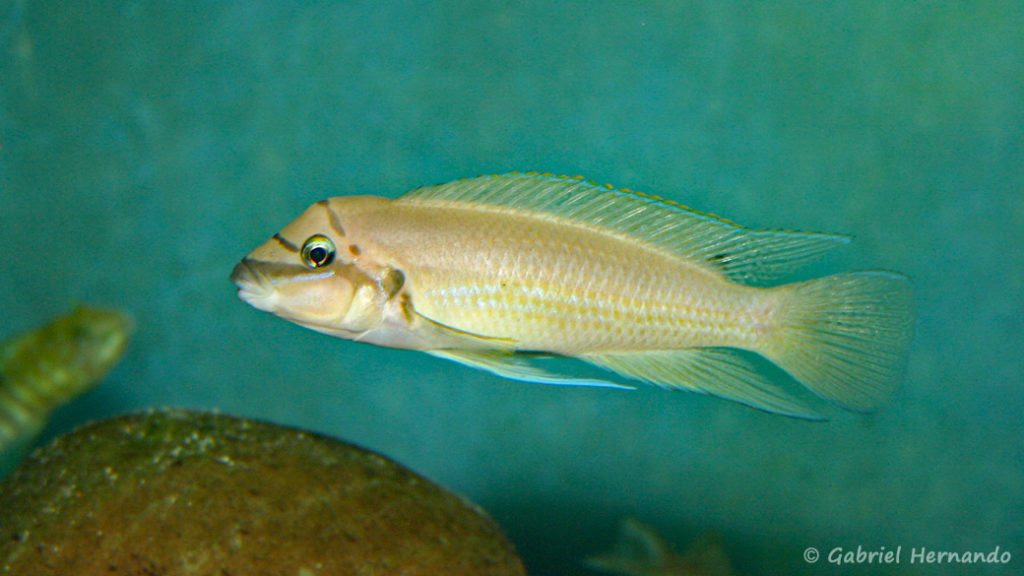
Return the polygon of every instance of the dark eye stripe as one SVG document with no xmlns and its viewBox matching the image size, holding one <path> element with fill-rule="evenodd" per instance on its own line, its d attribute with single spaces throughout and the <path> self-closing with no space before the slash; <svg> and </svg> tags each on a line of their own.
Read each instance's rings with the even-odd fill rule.
<svg viewBox="0 0 1024 576">
<path fill-rule="evenodd" d="M 291 252 L 298 253 L 300 249 L 295 245 L 284 238 L 279 234 L 275 234 L 273 237 L 282 247 Z"/>
</svg>

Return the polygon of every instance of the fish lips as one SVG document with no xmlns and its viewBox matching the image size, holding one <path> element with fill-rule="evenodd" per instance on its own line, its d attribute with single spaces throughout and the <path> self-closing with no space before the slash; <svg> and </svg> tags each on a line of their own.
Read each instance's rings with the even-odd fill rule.
<svg viewBox="0 0 1024 576">
<path fill-rule="evenodd" d="M 275 292 L 274 288 L 266 277 L 254 268 L 250 258 L 245 258 L 235 266 L 230 276 L 230 280 L 234 283 L 238 290 L 237 294 L 240 299 L 252 306 L 263 311 L 271 311 L 273 296 Z"/>
</svg>

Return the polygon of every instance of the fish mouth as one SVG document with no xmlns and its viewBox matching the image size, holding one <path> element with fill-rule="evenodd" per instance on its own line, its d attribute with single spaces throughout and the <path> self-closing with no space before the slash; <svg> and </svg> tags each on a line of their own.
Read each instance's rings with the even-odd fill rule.
<svg viewBox="0 0 1024 576">
<path fill-rule="evenodd" d="M 234 283 L 238 290 L 237 294 L 239 298 L 252 306 L 262 310 L 268 310 L 270 305 L 269 299 L 274 294 L 274 290 L 267 278 L 253 267 L 253 262 L 249 258 L 245 258 L 235 266 L 230 276 L 230 280 Z"/>
</svg>

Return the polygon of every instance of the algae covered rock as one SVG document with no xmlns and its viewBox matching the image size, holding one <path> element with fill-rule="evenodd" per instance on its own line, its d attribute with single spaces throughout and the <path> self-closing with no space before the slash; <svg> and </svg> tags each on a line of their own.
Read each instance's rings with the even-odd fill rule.
<svg viewBox="0 0 1024 576">
<path fill-rule="evenodd" d="M 154 411 L 95 422 L 38 450 L 0 485 L 0 572 L 16 574 L 149 574 L 170 576 L 179 574 L 384 575 L 521 575 L 526 573 L 508 541 L 482 510 L 382 456 L 327 437 L 265 423 L 216 414 L 179 411 Z"/>
</svg>

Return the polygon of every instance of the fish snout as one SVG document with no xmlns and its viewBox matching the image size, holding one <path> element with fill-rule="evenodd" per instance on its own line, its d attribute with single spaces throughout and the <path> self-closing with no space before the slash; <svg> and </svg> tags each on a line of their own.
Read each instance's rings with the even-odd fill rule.
<svg viewBox="0 0 1024 576">
<path fill-rule="evenodd" d="M 239 290 L 247 289 L 250 284 L 258 283 L 257 274 L 253 271 L 248 258 L 244 258 L 234 267 L 229 279 L 234 283 Z"/>
<path fill-rule="evenodd" d="M 253 306 L 263 309 L 258 303 L 272 295 L 273 290 L 265 276 L 255 269 L 250 258 L 245 258 L 235 266 L 230 276 L 230 280 L 237 288 L 239 298 Z"/>
</svg>

